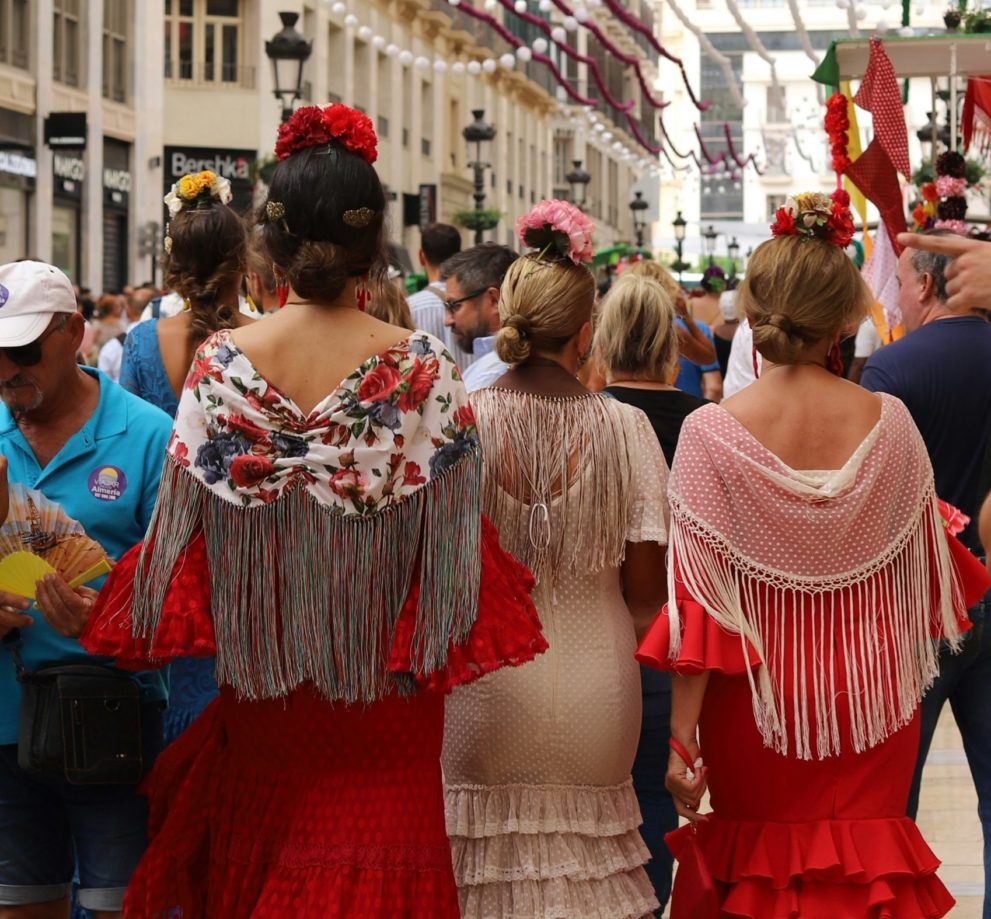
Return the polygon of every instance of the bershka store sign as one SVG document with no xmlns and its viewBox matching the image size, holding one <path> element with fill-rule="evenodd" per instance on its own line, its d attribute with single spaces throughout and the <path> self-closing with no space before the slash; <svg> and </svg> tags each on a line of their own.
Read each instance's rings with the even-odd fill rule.
<svg viewBox="0 0 991 919">
<path fill-rule="evenodd" d="M 252 205 L 252 181 L 250 175 L 257 154 L 254 150 L 205 147 L 187 147 L 169 146 L 164 148 L 163 190 L 166 195 L 171 188 L 183 175 L 209 170 L 230 181 L 233 198 L 231 206 L 240 213 L 246 212 Z"/>
</svg>

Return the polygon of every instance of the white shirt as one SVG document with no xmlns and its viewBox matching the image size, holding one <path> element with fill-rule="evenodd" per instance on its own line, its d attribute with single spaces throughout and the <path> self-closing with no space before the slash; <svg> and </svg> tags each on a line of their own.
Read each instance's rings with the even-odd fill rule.
<svg viewBox="0 0 991 919">
<path fill-rule="evenodd" d="M 500 359 L 494 350 L 495 335 L 475 338 L 473 345 L 473 351 L 474 363 L 463 372 L 463 380 L 468 393 L 487 387 L 509 370 L 509 365 Z"/>
<path fill-rule="evenodd" d="M 723 397 L 727 398 L 742 390 L 756 380 L 753 365 L 753 333 L 745 316 L 740 321 L 733 338 L 730 355 L 727 366 L 727 370 L 723 384 Z M 758 362 L 763 361 L 758 354 Z"/>
<path fill-rule="evenodd" d="M 407 298 L 414 327 L 419 330 L 424 331 L 443 341 L 460 369 L 464 371 L 474 362 L 475 356 L 464 351 L 456 344 L 452 329 L 444 324 L 446 311 L 443 300 L 446 290 L 446 283 L 438 280 Z"/>
<path fill-rule="evenodd" d="M 97 364 L 98 369 L 114 382 L 119 382 L 123 350 L 123 344 L 119 341 L 117 336 L 107 341 L 102 347 L 99 352 Z M 137 323 L 125 321 L 124 335 Z"/>
<path fill-rule="evenodd" d="M 857 331 L 855 342 L 855 358 L 868 358 L 876 351 L 882 347 L 882 341 L 871 316 L 867 316 L 863 321 Z"/>
</svg>

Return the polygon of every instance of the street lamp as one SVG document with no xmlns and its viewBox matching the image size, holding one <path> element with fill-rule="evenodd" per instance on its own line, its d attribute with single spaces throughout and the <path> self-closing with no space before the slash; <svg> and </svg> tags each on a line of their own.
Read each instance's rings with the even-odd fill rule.
<svg viewBox="0 0 991 919">
<path fill-rule="evenodd" d="M 484 181 L 484 170 L 490 166 L 489 146 L 496 134 L 496 129 L 484 121 L 484 109 L 472 110 L 474 121 L 464 128 L 462 133 L 468 147 L 468 166 L 474 170 L 474 195 L 476 220 L 474 241 L 476 245 L 481 244 L 483 231 L 481 215 L 485 198 Z"/>
<path fill-rule="evenodd" d="M 682 273 L 685 267 L 683 260 L 683 246 L 685 238 L 687 222 L 684 219 L 680 210 L 673 222 L 677 255 L 676 269 L 679 277 L 679 285 L 682 281 Z"/>
<path fill-rule="evenodd" d="M 265 42 L 265 52 L 272 62 L 274 81 L 274 95 L 282 106 L 281 122 L 286 123 L 293 113 L 293 103 L 301 97 L 303 67 L 312 50 L 312 42 L 308 42 L 294 27 L 299 15 L 294 12 L 279 12 L 283 27 L 271 40 Z"/>
<path fill-rule="evenodd" d="M 583 169 L 581 160 L 573 160 L 573 170 L 567 173 L 564 178 L 569 184 L 571 188 L 571 202 L 582 211 L 585 207 L 587 186 L 591 181 L 591 176 L 587 171 Z"/>
<path fill-rule="evenodd" d="M 733 237 L 727 244 L 727 249 L 730 262 L 730 278 L 733 279 L 736 275 L 736 261 L 739 255 L 740 249 L 740 245 L 736 237 Z"/>
<path fill-rule="evenodd" d="M 643 191 L 636 191 L 634 199 L 630 201 L 629 206 L 632 215 L 634 232 L 636 236 L 636 244 L 638 249 L 643 247 L 643 236 L 647 221 L 643 220 L 642 213 L 647 210 L 649 206 L 647 201 L 643 199 Z"/>
<path fill-rule="evenodd" d="M 710 267 L 714 264 L 715 249 L 718 235 L 713 226 L 709 225 L 703 234 L 706 255 L 708 256 Z"/>
</svg>

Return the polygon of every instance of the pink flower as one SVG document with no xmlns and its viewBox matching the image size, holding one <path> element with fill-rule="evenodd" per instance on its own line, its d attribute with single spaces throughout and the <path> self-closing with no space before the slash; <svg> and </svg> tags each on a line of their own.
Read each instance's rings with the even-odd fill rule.
<svg viewBox="0 0 991 919">
<path fill-rule="evenodd" d="M 945 229 L 961 235 L 967 235 L 967 224 L 961 220 L 936 220 L 934 226 L 938 229 Z"/>
<path fill-rule="evenodd" d="M 360 498 L 363 494 L 367 487 L 367 482 L 363 472 L 353 467 L 340 469 L 331 475 L 329 486 L 334 493 L 343 498 Z"/>
<path fill-rule="evenodd" d="M 970 518 L 957 508 L 945 501 L 938 499 L 938 506 L 939 512 L 943 520 L 944 525 L 951 535 L 955 536 L 962 532 L 970 522 Z"/>
<path fill-rule="evenodd" d="M 559 257 L 567 257 L 576 264 L 589 263 L 594 255 L 591 236 L 594 230 L 594 222 L 579 209 L 567 202 L 554 199 L 541 201 L 517 220 L 515 230 L 522 243 L 531 248 L 542 249 L 548 246 L 557 248 Z"/>
<path fill-rule="evenodd" d="M 935 181 L 935 186 L 937 193 L 941 197 L 956 197 L 965 195 L 967 187 L 967 182 L 965 178 L 956 178 L 949 176 L 938 176 Z"/>
</svg>

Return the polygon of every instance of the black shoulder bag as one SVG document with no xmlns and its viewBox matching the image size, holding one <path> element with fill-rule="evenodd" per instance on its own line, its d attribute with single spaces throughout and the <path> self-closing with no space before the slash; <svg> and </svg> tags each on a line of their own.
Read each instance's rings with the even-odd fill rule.
<svg viewBox="0 0 991 919">
<path fill-rule="evenodd" d="M 128 676 L 100 664 L 80 662 L 43 665 L 29 674 L 24 668 L 19 651 L 19 634 L 14 630 L 3 639 L 12 656 L 21 690 L 18 741 L 18 766 L 28 774 L 62 777 L 72 784 L 137 784 L 143 775 L 140 686 Z"/>
</svg>

